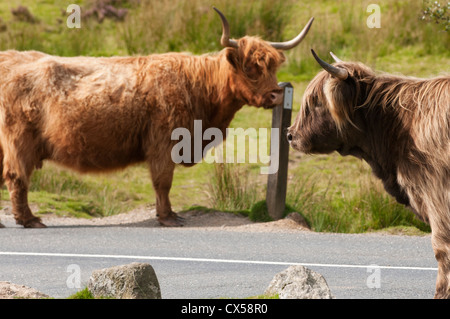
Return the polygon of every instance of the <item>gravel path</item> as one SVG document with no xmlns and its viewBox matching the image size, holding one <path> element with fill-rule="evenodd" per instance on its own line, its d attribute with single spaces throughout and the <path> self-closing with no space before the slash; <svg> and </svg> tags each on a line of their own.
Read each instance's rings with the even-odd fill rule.
<svg viewBox="0 0 450 319">
<path fill-rule="evenodd" d="M 198 228 L 214 230 L 220 227 L 220 230 L 241 231 L 280 232 L 310 231 L 308 227 L 298 214 L 291 214 L 284 219 L 272 222 L 260 223 L 252 221 L 246 217 L 241 215 L 217 211 L 203 212 L 205 211 L 190 210 L 180 214 L 185 220 L 184 228 Z M 107 217 L 86 219 L 84 218 L 64 217 L 48 214 L 41 216 L 42 220 L 48 227 L 66 225 L 64 226 L 79 225 L 103 225 L 137 227 L 161 227 L 156 218 L 156 214 L 155 209 L 142 207 L 129 212 Z M 0 222 L 7 227 L 22 227 L 15 225 L 15 221 L 11 213 L 11 205 L 4 201 L 1 203 L 3 208 L 0 212 Z"/>
</svg>

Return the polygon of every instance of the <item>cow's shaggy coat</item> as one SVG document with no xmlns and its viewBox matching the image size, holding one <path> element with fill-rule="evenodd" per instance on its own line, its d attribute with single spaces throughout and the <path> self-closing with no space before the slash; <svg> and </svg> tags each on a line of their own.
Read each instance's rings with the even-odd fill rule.
<svg viewBox="0 0 450 319">
<path fill-rule="evenodd" d="M 450 76 L 445 76 L 429 79 L 422 79 L 384 74 L 377 75 L 369 68 L 361 63 L 339 62 L 333 66 L 346 72 L 342 78 L 333 68 L 322 71 L 310 82 L 303 97 L 302 108 L 297 117 L 296 121 L 289 130 L 288 138 L 294 148 L 306 153 L 330 153 L 337 150 L 341 155 L 352 155 L 365 160 L 371 167 L 375 175 L 381 179 L 388 193 L 395 197 L 397 201 L 412 208 L 419 218 L 429 223 L 432 230 L 432 244 L 439 267 L 435 298 L 450 297 Z"/>
</svg>

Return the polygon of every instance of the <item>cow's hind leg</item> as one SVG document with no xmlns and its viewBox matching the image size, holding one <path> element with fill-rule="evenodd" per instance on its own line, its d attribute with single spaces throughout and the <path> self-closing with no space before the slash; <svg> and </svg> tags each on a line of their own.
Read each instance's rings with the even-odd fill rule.
<svg viewBox="0 0 450 319">
<path fill-rule="evenodd" d="M 31 156 L 27 161 L 27 156 L 19 156 L 13 147 L 11 152 L 4 152 L 3 169 L 3 178 L 7 186 L 12 204 L 12 211 L 17 224 L 22 225 L 26 228 L 44 228 L 46 227 L 39 218 L 33 215 L 28 204 L 28 188 L 30 176 L 35 165 Z"/>
<path fill-rule="evenodd" d="M 183 218 L 180 218 L 176 213 L 172 211 L 170 202 L 169 198 L 169 194 L 172 184 L 174 170 L 175 166 L 172 161 L 161 163 L 156 163 L 154 162 L 150 163 L 150 167 L 151 175 L 153 186 L 155 190 L 156 196 L 156 214 L 159 221 L 161 225 L 171 227 L 176 227 L 183 226 Z"/>
</svg>

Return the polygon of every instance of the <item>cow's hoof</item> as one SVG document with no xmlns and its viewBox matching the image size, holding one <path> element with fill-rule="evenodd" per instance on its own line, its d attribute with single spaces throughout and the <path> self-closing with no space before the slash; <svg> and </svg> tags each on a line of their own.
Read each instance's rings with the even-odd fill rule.
<svg viewBox="0 0 450 319">
<path fill-rule="evenodd" d="M 29 221 L 23 225 L 25 229 L 26 228 L 46 228 L 47 226 L 45 224 L 41 223 L 40 219 L 36 218 Z"/>
<path fill-rule="evenodd" d="M 159 218 L 158 220 L 161 225 L 167 227 L 182 227 L 184 224 L 184 218 L 180 217 L 174 213 L 170 216 L 166 218 Z"/>
<path fill-rule="evenodd" d="M 1 222 L 0 224 L 0 228 L 5 228 L 5 227 Z"/>
</svg>

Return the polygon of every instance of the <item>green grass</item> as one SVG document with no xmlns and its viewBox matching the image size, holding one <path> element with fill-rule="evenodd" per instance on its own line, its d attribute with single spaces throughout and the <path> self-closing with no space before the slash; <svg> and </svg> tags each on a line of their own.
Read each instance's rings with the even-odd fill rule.
<svg viewBox="0 0 450 319">
<path fill-rule="evenodd" d="M 422 231 L 430 231 L 429 226 L 418 220 L 410 210 L 399 204 L 385 192 L 380 181 L 373 176 L 370 168 L 366 163 L 351 157 L 343 157 L 336 154 L 329 155 L 307 156 L 301 158 L 298 165 L 290 171 L 290 177 L 288 185 L 287 201 L 293 209 L 303 215 L 313 230 L 323 232 L 358 233 L 377 230 L 393 226 L 399 226 L 414 227 Z"/>
<path fill-rule="evenodd" d="M 397 203 L 383 191 L 371 186 L 360 186 L 356 194 L 348 194 L 343 192 L 338 196 L 320 196 L 309 205 L 309 209 L 304 206 L 296 206 L 306 219 L 314 231 L 325 232 L 350 233 L 359 233 L 387 228 L 387 227 L 402 226 L 414 227 L 422 231 L 430 232 L 429 226 L 416 219 L 412 212 Z"/>
<path fill-rule="evenodd" d="M 420 77 L 427 77 L 450 72 L 450 33 L 443 31 L 443 24 L 430 23 L 421 19 L 423 8 L 420 1 L 379 1 L 381 12 L 381 29 L 369 29 L 366 25 L 368 0 L 331 1 L 327 0 L 308 2 L 298 0 L 276 1 L 254 1 L 218 0 L 214 5 L 223 11 L 229 19 L 232 36 L 259 35 L 267 40 L 278 41 L 290 39 L 298 33 L 312 15 L 316 19 L 309 34 L 300 46 L 286 53 L 287 61 L 278 73 L 278 80 L 292 82 L 295 88 L 294 97 L 293 120 L 300 107 L 301 97 L 307 84 L 320 69 L 311 56 L 310 49 L 314 49 L 324 60 L 331 61 L 328 51 L 336 53 L 341 59 L 361 61 L 380 71 Z M 81 29 L 66 28 L 66 17 L 60 12 L 65 11 L 67 4 L 56 0 L 14 0 L 0 2 L 0 17 L 7 30 L 0 32 L 0 49 L 38 50 L 57 55 L 70 56 L 82 55 L 99 56 L 146 54 L 171 51 L 187 51 L 198 54 L 220 50 L 221 24 L 209 0 L 145 1 L 121 1 L 129 11 L 124 23 L 106 19 L 101 24 L 92 19 L 83 19 Z M 378 181 L 372 177 L 369 167 L 356 159 L 337 155 L 300 157 L 291 149 L 288 184 L 287 207 L 302 214 L 315 231 L 346 232 L 361 232 L 388 229 L 393 232 L 413 229 L 426 232 L 430 229 L 386 194 Z M 142 205 L 154 205 L 155 197 L 146 165 L 138 165 L 107 175 L 79 175 L 47 162 L 42 170 L 34 172 L 29 196 L 30 202 L 38 205 L 40 214 L 49 212 L 80 217 L 105 216 L 125 212 Z M 256 220 L 269 220 L 264 208 L 267 176 L 258 174 L 261 163 L 224 165 L 201 163 L 191 168 L 177 167 L 171 192 L 171 200 L 175 211 L 196 206 L 243 213 Z M 245 106 L 235 117 L 231 124 L 233 128 L 271 128 L 271 111 Z M 25 5 L 40 22 L 35 24 L 18 21 L 11 15 L 11 9 Z M 75 1 L 86 11 L 96 0 Z M 3 199 L 8 199 L 8 191 L 2 190 Z"/>
<path fill-rule="evenodd" d="M 154 203 L 154 193 L 147 168 L 143 165 L 138 165 L 112 174 L 86 175 L 81 175 L 59 167 L 51 163 L 46 163 L 42 169 L 34 171 L 31 180 L 29 196 L 29 201 L 39 205 L 38 214 L 54 213 L 58 215 L 89 218 L 93 217 L 108 216 L 124 212 L 149 203 Z M 4 188 L 2 192 L 2 199 L 9 200 L 9 194 Z"/>
<path fill-rule="evenodd" d="M 88 289 L 87 287 L 73 294 L 66 299 L 96 299 L 93 295 Z"/>
</svg>

